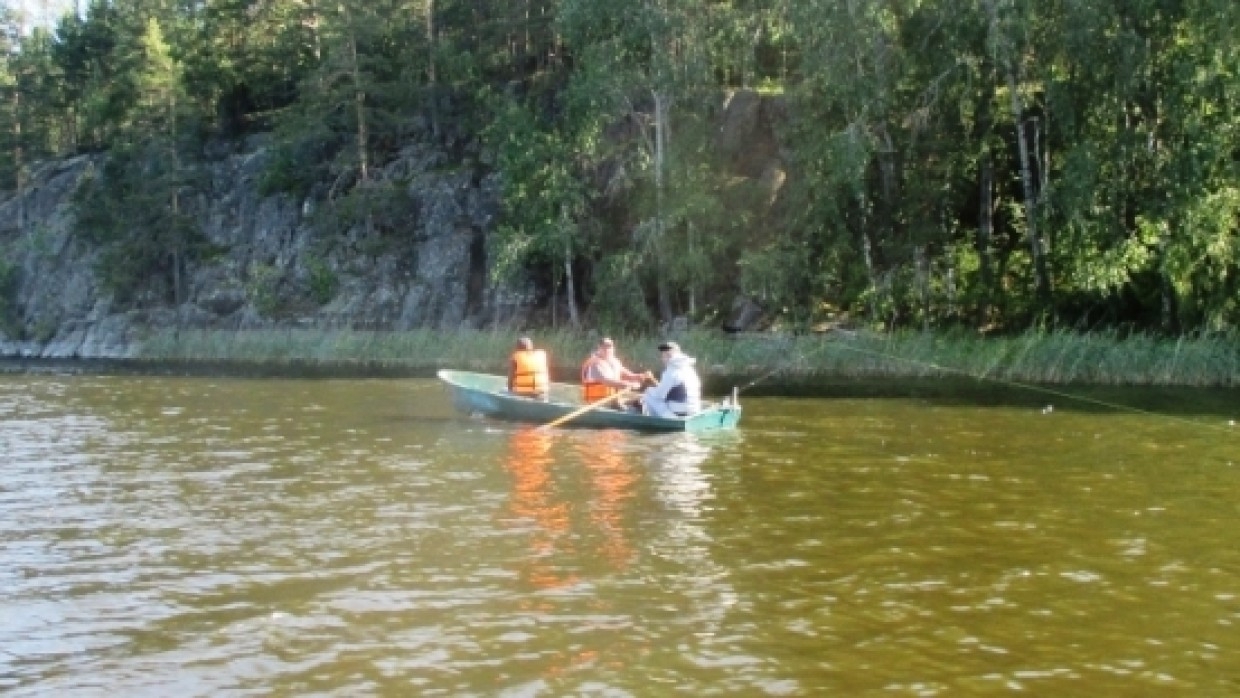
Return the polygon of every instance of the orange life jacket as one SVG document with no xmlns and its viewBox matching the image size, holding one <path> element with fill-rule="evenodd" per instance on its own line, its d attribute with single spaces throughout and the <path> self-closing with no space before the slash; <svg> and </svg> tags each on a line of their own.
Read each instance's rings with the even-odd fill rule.
<svg viewBox="0 0 1240 698">
<path fill-rule="evenodd" d="M 619 391 L 615 388 L 597 380 L 591 380 L 590 369 L 602 360 L 595 354 L 591 354 L 584 362 L 581 369 L 581 379 L 583 391 L 583 400 L 588 403 L 592 403 L 614 395 Z"/>
<path fill-rule="evenodd" d="M 548 392 L 550 381 L 547 357 L 544 350 L 518 350 L 513 353 L 511 359 L 513 365 L 512 392 L 521 395 L 543 395 Z"/>
</svg>

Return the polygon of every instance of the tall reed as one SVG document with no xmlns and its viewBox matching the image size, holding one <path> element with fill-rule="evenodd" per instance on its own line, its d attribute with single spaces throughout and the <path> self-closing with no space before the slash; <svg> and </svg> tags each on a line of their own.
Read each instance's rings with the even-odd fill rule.
<svg viewBox="0 0 1240 698">
<path fill-rule="evenodd" d="M 706 331 L 690 331 L 675 337 L 686 352 L 696 357 L 701 372 L 714 376 L 779 376 L 782 381 L 815 378 L 967 378 L 1044 384 L 1159 385 L 1240 387 L 1240 344 L 1234 336 L 1163 338 L 1150 335 L 1119 336 L 1113 333 L 1031 332 L 1019 336 L 985 338 L 967 334 L 837 332 L 820 335 L 761 333 L 730 335 Z M 196 331 L 160 332 L 145 340 L 140 355 L 146 360 L 233 362 L 265 364 L 364 365 L 398 370 L 425 371 L 446 367 L 501 373 L 518 333 L 506 330 L 412 331 L 303 330 Z M 561 330 L 530 333 L 536 345 L 549 351 L 556 380 L 574 381 L 578 365 L 592 348 L 598 336 Z M 657 337 L 617 336 L 619 354 L 631 367 L 658 370 Z"/>
</svg>

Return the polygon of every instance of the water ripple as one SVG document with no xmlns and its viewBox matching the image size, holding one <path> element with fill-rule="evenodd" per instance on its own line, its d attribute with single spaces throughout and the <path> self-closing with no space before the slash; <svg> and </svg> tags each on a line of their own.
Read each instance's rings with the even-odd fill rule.
<svg viewBox="0 0 1240 698">
<path fill-rule="evenodd" d="M 1150 421 L 1056 411 L 1056 436 L 1036 432 L 1015 410 L 931 407 L 917 401 L 749 401 L 754 428 L 706 437 L 564 430 L 545 432 L 456 416 L 427 381 L 253 381 L 206 379 L 9 376 L 0 381 L 0 689 L 13 696 L 180 695 L 798 695 L 841 694 L 978 695 L 1016 689 L 1045 694 L 1233 694 L 1240 657 L 1240 552 L 1231 539 L 1240 515 L 1232 496 L 1240 484 L 1227 446 Z"/>
</svg>

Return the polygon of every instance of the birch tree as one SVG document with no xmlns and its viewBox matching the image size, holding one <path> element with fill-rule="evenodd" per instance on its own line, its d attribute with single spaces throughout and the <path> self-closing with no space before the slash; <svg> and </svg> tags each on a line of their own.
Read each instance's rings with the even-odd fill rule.
<svg viewBox="0 0 1240 698">
<path fill-rule="evenodd" d="M 19 36 L 19 28 L 15 17 L 8 7 L 0 7 L 0 141 L 3 145 L 2 152 L 7 153 L 6 163 L 0 167 L 0 190 L 14 188 L 21 194 L 23 189 L 24 156 L 21 121 L 22 99 L 15 70 Z"/>
<path fill-rule="evenodd" d="M 1025 88 L 1023 76 L 1023 60 L 1026 53 L 1022 44 L 1022 31 L 1031 20 L 1018 14 L 1020 0 L 1011 0 L 1014 6 L 1008 9 L 1008 17 L 1003 16 L 999 3 L 1003 0 L 985 0 L 990 23 L 989 41 L 997 64 L 1001 66 L 1006 82 L 1009 103 L 1019 155 L 1020 178 L 1024 200 L 1024 224 L 1034 270 L 1033 278 L 1035 295 L 1044 306 L 1050 306 L 1052 289 L 1044 240 L 1039 230 L 1037 198 L 1033 176 L 1032 158 L 1022 94 Z"/>
<path fill-rule="evenodd" d="M 578 70 L 570 90 L 582 95 L 579 101 L 592 101 L 593 127 L 598 134 L 607 126 L 599 117 L 619 114 L 631 128 L 637 149 L 626 161 L 620 179 L 612 180 L 615 186 L 649 189 L 649 205 L 642 218 L 631 227 L 635 246 L 648 254 L 654 271 L 656 300 L 660 318 L 667 323 L 676 312 L 672 288 L 676 271 L 668 239 L 673 217 L 669 202 L 672 186 L 669 175 L 674 169 L 673 154 L 680 150 L 675 143 L 673 118 L 679 109 L 690 113 L 700 107 L 701 89 L 710 84 L 704 27 L 693 3 L 686 0 L 647 0 L 631 5 L 582 0 L 571 0 L 561 4 L 560 23 L 567 44 L 578 57 Z M 604 143 L 597 136 L 586 139 L 597 144 Z"/>
</svg>

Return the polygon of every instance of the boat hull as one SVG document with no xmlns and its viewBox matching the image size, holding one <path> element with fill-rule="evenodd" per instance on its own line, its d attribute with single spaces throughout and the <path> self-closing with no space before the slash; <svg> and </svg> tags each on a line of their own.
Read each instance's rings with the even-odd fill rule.
<svg viewBox="0 0 1240 698">
<path fill-rule="evenodd" d="M 506 393 L 506 377 L 461 371 L 440 370 L 437 376 L 450 391 L 455 409 L 467 414 L 479 414 L 498 419 L 539 424 L 549 423 L 581 408 L 580 387 L 566 384 L 552 384 L 549 401 L 543 402 Z M 711 404 L 699 414 L 686 418 L 662 418 L 603 408 L 592 409 L 571 419 L 564 426 L 622 429 L 655 432 L 696 432 L 737 428 L 742 412 L 740 405 Z"/>
</svg>

